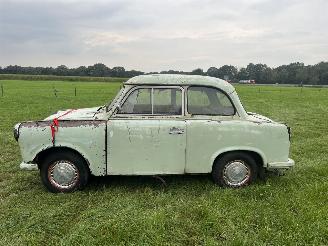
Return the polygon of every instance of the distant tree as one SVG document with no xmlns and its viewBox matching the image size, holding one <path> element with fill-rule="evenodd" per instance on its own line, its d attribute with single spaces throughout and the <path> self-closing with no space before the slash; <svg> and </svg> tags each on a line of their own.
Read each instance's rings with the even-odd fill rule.
<svg viewBox="0 0 328 246">
<path fill-rule="evenodd" d="M 20 72 L 21 71 L 21 67 L 16 65 L 12 66 L 14 65 L 10 65 L 8 66 L 4 69 L 5 73 L 10 74 L 16 74 Z"/>
<path fill-rule="evenodd" d="M 87 71 L 89 76 L 102 77 L 109 76 L 110 74 L 110 69 L 105 65 L 101 63 L 97 63 L 91 66 L 88 66 Z"/>
<path fill-rule="evenodd" d="M 288 77 L 288 73 L 287 66 L 285 65 L 281 66 L 280 66 L 275 69 L 274 68 L 276 78 L 275 78 L 276 83 L 280 83 L 282 84 L 287 83 Z"/>
<path fill-rule="evenodd" d="M 246 68 L 246 71 L 249 77 L 247 78 L 253 80 L 254 80 L 258 83 L 268 83 L 267 80 L 268 75 L 266 76 L 265 77 L 265 73 L 269 73 L 268 69 L 269 69 L 267 65 L 265 64 L 257 64 L 249 63 Z"/>
<path fill-rule="evenodd" d="M 230 80 L 234 80 L 237 76 L 238 72 L 237 68 L 231 65 L 225 65 L 223 66 L 218 69 L 218 73 L 219 75 L 218 77 L 222 79 L 226 76 L 228 76 L 229 81 Z"/>
<path fill-rule="evenodd" d="M 300 71 L 303 69 L 304 69 L 304 63 L 294 62 L 296 63 L 292 63 L 286 66 L 288 74 L 287 83 L 294 84 L 298 84 L 305 79 L 300 76 L 302 76 Z M 298 77 L 297 79 L 297 74 L 299 74 L 301 80 L 300 81 Z"/>
<path fill-rule="evenodd" d="M 87 76 L 88 74 L 87 67 L 83 66 L 79 66 L 79 67 L 71 69 L 72 71 L 72 75 L 77 76 Z"/>
<path fill-rule="evenodd" d="M 167 70 L 169 71 L 161 71 L 160 74 L 185 74 L 185 72 L 181 71 L 171 70 Z"/>
<path fill-rule="evenodd" d="M 298 69 L 297 69 L 295 73 L 295 79 L 294 77 L 295 82 L 299 84 L 300 82 L 305 83 L 303 82 L 308 81 L 308 71 L 307 67 L 303 67 Z"/>
<path fill-rule="evenodd" d="M 272 77 L 273 79 L 273 71 L 269 66 L 268 68 L 265 64 L 265 68 L 262 71 L 262 73 L 260 77 L 260 81 L 265 84 L 273 83 Z"/>
<path fill-rule="evenodd" d="M 215 67 L 211 67 L 207 70 L 206 75 L 213 77 L 217 77 L 218 79 L 219 75 L 219 70 Z"/>
<path fill-rule="evenodd" d="M 249 79 L 249 75 L 247 70 L 245 69 L 247 68 L 241 68 L 238 73 L 237 75 L 237 79 L 240 80 L 245 80 Z"/>
<path fill-rule="evenodd" d="M 189 74 L 196 75 L 204 75 L 204 73 L 202 69 L 200 68 L 199 68 L 192 70 L 193 71 Z"/>
<path fill-rule="evenodd" d="M 124 77 L 125 75 L 125 71 L 124 67 L 114 67 L 110 70 L 111 72 L 111 76 L 114 77 Z"/>
<path fill-rule="evenodd" d="M 63 65 L 58 66 L 55 70 L 55 75 L 64 76 L 69 74 L 68 70 L 69 70 L 67 66 Z"/>
<path fill-rule="evenodd" d="M 324 72 L 323 72 L 320 77 L 320 84 L 324 85 L 328 85 L 328 71 Z"/>
<path fill-rule="evenodd" d="M 318 83 L 321 84 L 328 84 L 327 78 L 328 66 L 328 62 L 321 62 L 319 63 L 315 65 L 314 64 L 314 69 L 319 78 L 319 79 Z"/>
<path fill-rule="evenodd" d="M 128 77 L 128 78 L 144 74 L 144 72 L 133 70 L 129 70 L 131 71 L 126 71 L 124 77 Z"/>
<path fill-rule="evenodd" d="M 55 69 L 51 67 L 46 67 L 41 69 L 41 74 L 44 75 L 54 75 L 55 73 Z M 30 67 L 30 73 L 28 74 L 34 74 L 33 71 L 33 67 Z"/>
</svg>

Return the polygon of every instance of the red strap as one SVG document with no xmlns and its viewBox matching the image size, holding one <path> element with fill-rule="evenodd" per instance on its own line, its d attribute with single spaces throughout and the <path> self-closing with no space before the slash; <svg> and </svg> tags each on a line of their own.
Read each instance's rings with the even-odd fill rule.
<svg viewBox="0 0 328 246">
<path fill-rule="evenodd" d="M 59 123 L 58 119 L 74 111 L 76 109 L 73 109 L 69 110 L 63 114 L 56 118 L 54 118 L 50 126 L 51 130 L 52 142 L 54 145 L 55 141 L 55 133 L 58 131 Z"/>
<path fill-rule="evenodd" d="M 55 135 L 55 131 L 56 131 L 53 125 L 51 123 L 50 128 L 51 128 L 52 142 L 54 145 Z"/>
<path fill-rule="evenodd" d="M 76 109 L 73 109 L 69 110 L 63 114 L 56 118 L 57 119 L 58 119 L 74 111 Z"/>
<path fill-rule="evenodd" d="M 59 126 L 58 119 L 59 118 L 54 118 L 53 121 L 53 125 L 57 127 Z"/>
</svg>

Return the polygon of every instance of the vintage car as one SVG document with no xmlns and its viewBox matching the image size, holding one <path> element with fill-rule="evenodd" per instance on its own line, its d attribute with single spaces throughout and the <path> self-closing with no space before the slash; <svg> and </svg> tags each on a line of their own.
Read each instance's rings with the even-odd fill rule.
<svg viewBox="0 0 328 246">
<path fill-rule="evenodd" d="M 211 173 L 215 183 L 224 187 L 240 187 L 250 184 L 266 170 L 289 169 L 295 162 L 289 158 L 290 138 L 290 128 L 284 124 L 276 122 L 258 114 L 246 112 L 233 86 L 224 80 L 212 77 L 185 75 L 156 75 L 137 76 L 126 81 L 112 102 L 100 107 L 59 111 L 41 121 L 29 121 L 16 124 L 14 128 L 14 136 L 19 144 L 23 161 L 20 165 L 21 170 L 40 170 L 41 180 L 50 192 L 68 192 L 85 187 L 90 176 L 121 175 L 156 175 L 179 174 L 196 174 Z"/>
</svg>

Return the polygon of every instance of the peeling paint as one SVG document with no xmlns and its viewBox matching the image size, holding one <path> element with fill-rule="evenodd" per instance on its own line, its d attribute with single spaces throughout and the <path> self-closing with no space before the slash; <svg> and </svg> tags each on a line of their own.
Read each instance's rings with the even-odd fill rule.
<svg viewBox="0 0 328 246">
<path fill-rule="evenodd" d="M 56 134 L 56 140 L 55 144 L 52 143 L 51 136 L 50 125 L 52 121 L 25 122 L 21 124 L 19 143 L 23 160 L 26 162 L 32 161 L 36 157 L 38 153 L 50 148 L 67 147 L 77 151 L 89 162 L 91 173 L 95 175 L 105 175 L 103 169 L 106 162 L 105 131 L 107 121 L 102 120 L 100 121 L 64 120 L 59 122 L 59 128 Z"/>
<path fill-rule="evenodd" d="M 77 127 L 90 126 L 97 127 L 107 121 L 101 120 L 59 120 L 60 127 Z M 22 122 L 21 126 L 24 127 L 30 128 L 35 127 L 49 127 L 52 123 L 52 121 L 28 121 L 26 122 Z M 42 131 L 45 131 L 45 129 L 42 129 Z"/>
</svg>

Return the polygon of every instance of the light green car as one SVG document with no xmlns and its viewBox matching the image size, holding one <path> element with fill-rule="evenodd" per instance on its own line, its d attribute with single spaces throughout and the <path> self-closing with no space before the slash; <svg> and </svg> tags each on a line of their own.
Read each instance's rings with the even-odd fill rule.
<svg viewBox="0 0 328 246">
<path fill-rule="evenodd" d="M 275 122 L 263 116 L 245 111 L 233 86 L 224 80 L 210 77 L 186 75 L 144 75 L 129 79 L 111 103 L 100 107 L 60 111 L 40 121 L 18 123 L 14 128 L 14 135 L 19 144 L 23 161 L 19 166 L 25 170 L 40 170 L 42 182 L 50 192 L 68 192 L 83 188 L 87 183 L 90 175 L 98 176 L 113 175 L 154 175 L 211 173 L 216 184 L 227 187 L 241 187 L 251 183 L 266 170 L 287 169 L 294 165 L 294 161 L 289 159 L 290 137 L 290 128 L 284 124 Z"/>
</svg>

